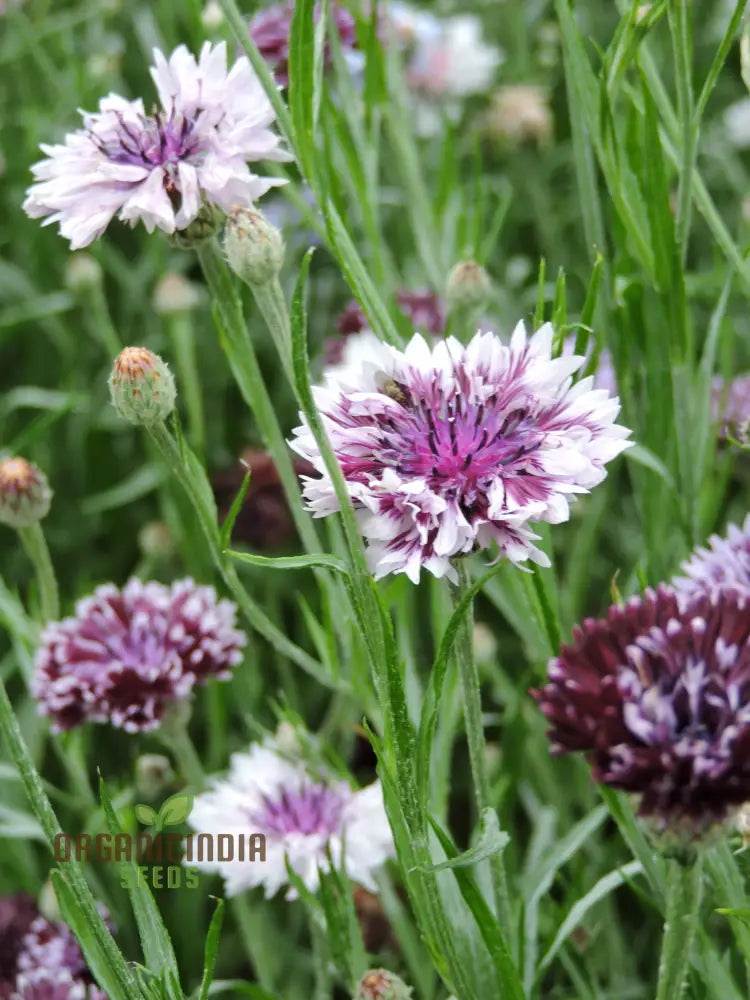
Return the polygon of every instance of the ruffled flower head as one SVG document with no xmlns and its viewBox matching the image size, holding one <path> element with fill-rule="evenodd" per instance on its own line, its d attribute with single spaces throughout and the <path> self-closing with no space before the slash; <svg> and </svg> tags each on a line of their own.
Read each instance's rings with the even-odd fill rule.
<svg viewBox="0 0 750 1000">
<path fill-rule="evenodd" d="M 384 344 L 344 380 L 329 378 L 325 387 L 315 389 L 315 399 L 356 509 L 376 578 L 403 571 L 416 583 L 423 567 L 438 577 L 456 578 L 451 557 L 496 543 L 501 555 L 518 564 L 529 559 L 546 566 L 547 558 L 533 543 L 532 521 L 565 522 L 574 494 L 586 492 L 606 478 L 605 465 L 626 447 L 629 431 L 615 423 L 620 403 L 604 390 L 596 390 L 590 377 L 573 384 L 570 376 L 585 362 L 580 356 L 551 359 L 552 327 L 548 323 L 529 339 L 521 322 L 507 345 L 492 333 L 478 333 L 466 347 L 452 337 L 432 348 L 417 334 L 403 352 Z M 338 510 L 336 495 L 313 435 L 306 423 L 296 429 L 290 446 L 316 468 L 320 478 L 303 477 L 307 508 L 320 518 Z"/>
<path fill-rule="evenodd" d="M 630 599 L 623 607 L 613 606 L 604 620 L 586 620 L 548 667 L 549 683 L 535 695 L 552 728 L 549 733 L 553 753 L 585 752 L 591 764 L 595 780 L 640 795 L 640 811 L 657 830 L 701 835 L 750 797 L 750 595 L 727 589 L 685 600 L 667 587 Z"/>
<path fill-rule="evenodd" d="M 130 101 L 113 94 L 101 100 L 98 113 L 83 113 L 84 128 L 67 135 L 63 144 L 41 147 L 47 158 L 32 167 L 36 179 L 28 191 L 24 209 L 29 216 L 60 224 L 60 234 L 70 240 L 72 250 L 85 247 L 102 234 L 114 216 L 133 225 L 140 219 L 151 233 L 156 227 L 169 234 L 186 229 L 207 204 L 227 212 L 234 204 L 249 205 L 280 181 L 255 175 L 247 165 L 260 159 L 279 160 L 290 158 L 281 148 L 279 137 L 269 128 L 275 117 L 270 103 L 246 57 L 239 58 L 228 72 L 226 44 L 204 43 L 198 60 L 182 45 L 168 59 L 156 48 L 151 72 L 162 108 L 148 116 L 141 100 Z"/>
<path fill-rule="evenodd" d="M 232 667 L 241 662 L 246 636 L 235 628 L 236 607 L 228 600 L 217 600 L 214 588 L 198 586 L 190 579 L 168 585 L 131 579 L 122 591 L 108 583 L 77 604 L 75 616 L 47 625 L 36 658 L 33 689 L 42 714 L 51 716 L 55 730 L 69 729 L 86 721 L 105 722 L 130 732 L 155 729 L 169 704 L 187 698 L 194 686 L 212 677 L 222 680 L 230 678 Z"/>
</svg>

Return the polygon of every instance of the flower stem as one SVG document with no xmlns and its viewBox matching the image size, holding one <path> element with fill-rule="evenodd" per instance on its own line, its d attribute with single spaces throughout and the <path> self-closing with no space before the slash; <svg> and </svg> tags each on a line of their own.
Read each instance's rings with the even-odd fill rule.
<svg viewBox="0 0 750 1000">
<path fill-rule="evenodd" d="M 262 911 L 252 906 L 246 892 L 233 899 L 231 905 L 240 930 L 246 953 L 252 965 L 257 982 L 264 990 L 271 991 L 275 990 L 275 955 L 272 949 L 268 950 L 265 946 L 266 941 L 265 930 L 267 923 Z"/>
<path fill-rule="evenodd" d="M 252 342 L 249 336 L 234 278 L 224 260 L 215 239 L 199 244 L 197 251 L 202 268 L 214 299 L 217 318 L 219 322 L 222 346 L 227 356 L 235 378 L 245 400 L 255 416 L 260 432 L 277 468 L 296 528 L 308 553 L 321 551 L 317 533 L 309 516 L 302 506 L 299 481 L 294 469 L 290 451 L 278 422 L 272 401 L 265 385 Z"/>
<path fill-rule="evenodd" d="M 218 528 L 215 516 L 215 509 L 208 510 L 204 499 L 211 495 L 208 481 L 196 482 L 194 469 L 198 461 L 193 455 L 193 468 L 189 470 L 176 443 L 163 423 L 158 423 L 145 428 L 192 503 L 210 550 L 215 565 L 251 626 L 275 648 L 317 679 L 321 679 L 323 672 L 318 662 L 295 644 L 276 626 L 252 599 L 243 586 L 234 568 L 225 558 L 221 550 Z M 184 455 L 192 454 L 184 444 Z"/>
<path fill-rule="evenodd" d="M 166 747 L 173 753 L 178 768 L 186 779 L 193 790 L 199 792 L 205 787 L 206 781 L 203 765 L 190 736 L 188 731 L 187 722 L 177 718 L 165 719 L 160 732 L 160 736 Z"/>
<path fill-rule="evenodd" d="M 699 857 L 687 865 L 671 858 L 667 863 L 667 902 L 656 1000 L 678 1000 L 682 997 L 690 961 L 692 942 L 696 932 L 701 895 L 702 863 Z"/>
<path fill-rule="evenodd" d="M 455 655 L 461 687 L 467 741 L 478 815 L 482 822 L 485 811 L 492 808 L 489 779 L 487 773 L 485 753 L 486 744 L 482 720 L 480 680 L 473 648 L 473 601 L 463 618 L 455 643 Z M 502 856 L 497 853 L 490 856 L 490 866 L 497 916 L 507 940 L 512 946 L 515 939 L 512 922 L 505 870 Z M 462 596 L 472 585 L 465 559 L 457 559 L 455 563 L 459 579 L 455 592 L 455 604 L 459 603 Z"/>
<path fill-rule="evenodd" d="M 41 617 L 44 622 L 57 620 L 59 616 L 59 601 L 57 581 L 44 534 L 40 524 L 36 523 L 17 530 L 22 543 L 35 569 L 40 593 Z"/>
<path fill-rule="evenodd" d="M 189 437 L 192 445 L 199 457 L 203 457 L 206 444 L 204 410 L 196 354 L 194 330 L 191 315 L 187 312 L 181 312 L 166 317 L 175 356 L 179 379 L 180 392 L 185 402 L 189 423 Z"/>
<path fill-rule="evenodd" d="M 294 376 L 292 362 L 292 346 L 290 318 L 283 292 L 277 277 L 262 285 L 248 283 L 259 309 L 268 327 L 290 385 L 294 388 Z"/>
</svg>

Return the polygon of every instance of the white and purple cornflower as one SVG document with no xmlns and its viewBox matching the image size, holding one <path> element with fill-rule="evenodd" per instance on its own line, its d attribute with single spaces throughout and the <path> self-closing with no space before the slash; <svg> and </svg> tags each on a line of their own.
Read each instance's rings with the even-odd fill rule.
<svg viewBox="0 0 750 1000">
<path fill-rule="evenodd" d="M 375 577 L 404 572 L 417 583 L 422 567 L 438 577 L 456 578 L 451 558 L 495 543 L 501 556 L 519 564 L 529 559 L 547 566 L 547 556 L 535 546 L 530 521 L 566 521 L 574 494 L 587 492 L 606 477 L 605 465 L 628 446 L 629 430 L 615 423 L 620 401 L 594 386 L 591 376 L 573 384 L 570 376 L 584 364 L 582 356 L 551 358 L 552 328 L 548 323 L 529 339 L 523 323 L 519 323 L 508 346 L 492 333 L 478 333 L 466 347 L 452 337 L 432 347 L 417 334 L 403 352 L 384 344 L 347 381 L 329 377 L 326 387 L 315 389 L 315 398 L 355 507 Z M 291 447 L 315 466 L 320 478 L 303 477 L 305 499 L 314 516 L 323 517 L 338 510 L 336 495 L 310 428 L 305 423 L 294 431 Z"/>
<path fill-rule="evenodd" d="M 197 586 L 190 578 L 167 585 L 132 578 L 122 590 L 109 583 L 77 603 L 75 616 L 47 625 L 42 636 L 42 643 L 36 655 L 33 689 L 41 714 L 51 717 L 54 730 L 66 730 L 86 722 L 108 723 L 131 733 L 157 728 L 169 704 L 187 699 L 194 687 L 212 678 L 225 681 L 231 677 L 232 668 L 241 662 L 246 636 L 235 627 L 236 606 L 226 599 L 218 600 L 213 587 Z"/>
<path fill-rule="evenodd" d="M 685 576 L 675 578 L 671 585 L 684 597 L 691 597 L 706 593 L 711 593 L 725 586 L 750 593 L 750 514 L 747 514 L 742 528 L 730 523 L 725 538 L 715 534 L 709 537 L 707 547 L 700 547 L 681 565 Z"/>
<path fill-rule="evenodd" d="M 379 781 L 357 791 L 347 782 L 312 768 L 296 756 L 283 753 L 273 738 L 252 746 L 247 753 L 232 754 L 228 775 L 196 798 L 188 822 L 197 833 L 226 834 L 238 837 L 261 833 L 265 838 L 265 861 L 259 864 L 240 860 L 189 862 L 204 871 L 221 873 L 227 896 L 234 896 L 252 887 L 263 886 L 268 899 L 290 882 L 285 861 L 311 892 L 318 890 L 320 871 L 330 870 L 328 853 L 337 869 L 343 869 L 347 877 L 372 892 L 378 891 L 372 874 L 395 852 Z M 296 890 L 289 886 L 285 897 L 296 898 Z"/>
<path fill-rule="evenodd" d="M 151 72 L 162 108 L 146 115 L 142 100 L 129 101 L 112 93 L 101 100 L 98 113 L 82 113 L 85 127 L 67 135 L 62 145 L 41 145 L 46 157 L 31 168 L 36 179 L 27 192 L 24 209 L 29 216 L 59 223 L 60 234 L 69 240 L 73 250 L 86 246 L 102 234 L 114 216 L 134 226 L 140 219 L 151 233 L 156 227 L 171 235 L 188 227 L 207 204 L 226 212 L 234 205 L 250 205 L 280 181 L 254 174 L 247 164 L 260 160 L 289 160 L 277 134 L 269 128 L 276 115 L 247 59 L 241 56 L 227 72 L 226 43 L 205 43 L 197 60 L 183 45 L 177 48 L 168 59 L 156 48 Z"/>
<path fill-rule="evenodd" d="M 586 753 L 596 781 L 640 795 L 640 811 L 655 831 L 693 840 L 707 833 L 750 797 L 750 594 L 727 588 L 685 600 L 671 589 L 663 586 L 610 608 L 605 620 L 586 619 L 574 632 L 573 639 L 548 666 L 548 685 L 533 694 L 551 725 L 549 734 L 553 754 Z"/>
</svg>

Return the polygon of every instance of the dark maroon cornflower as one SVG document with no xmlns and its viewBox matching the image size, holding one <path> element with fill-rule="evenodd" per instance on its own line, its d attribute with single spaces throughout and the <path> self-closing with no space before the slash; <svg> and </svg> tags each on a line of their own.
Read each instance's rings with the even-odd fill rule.
<svg viewBox="0 0 750 1000">
<path fill-rule="evenodd" d="M 183 580 L 168 586 L 155 582 L 144 583 L 134 577 L 121 591 L 111 583 L 98 588 L 93 595 L 78 602 L 75 616 L 47 625 L 36 659 L 33 689 L 42 713 L 52 717 L 55 730 L 69 729 L 86 721 L 107 722 L 132 733 L 156 728 L 169 704 L 187 698 L 193 687 L 212 677 L 222 680 L 231 677 L 231 668 L 241 661 L 245 635 L 234 627 L 236 608 L 230 601 L 218 600 L 212 587 L 199 587 L 191 580 Z"/>
<path fill-rule="evenodd" d="M 289 85 L 288 65 L 290 32 L 294 9 L 294 2 L 275 4 L 257 13 L 250 23 L 249 34 L 259 51 L 274 73 L 275 79 L 283 88 Z M 331 3 L 329 9 L 329 19 L 338 32 L 342 49 L 351 51 L 357 48 L 356 23 L 350 12 L 338 3 Z M 330 45 L 326 42 L 324 50 L 324 63 L 327 67 L 331 61 Z M 320 15 L 319 4 L 315 3 L 313 18 L 316 24 Z"/>
<path fill-rule="evenodd" d="M 63 922 L 47 920 L 44 916 L 37 916 L 24 938 L 18 960 L 18 975 L 16 983 L 17 997 L 21 1000 L 82 1000 L 107 1000 L 105 994 L 96 987 L 79 945 L 71 930 Z M 100 908 L 106 923 L 111 928 L 106 910 Z"/>
<path fill-rule="evenodd" d="M 242 454 L 242 464 L 238 462 L 232 470 L 212 476 L 212 484 L 221 519 L 226 516 L 242 484 L 246 470 L 250 470 L 250 483 L 242 506 L 235 521 L 232 533 L 232 539 L 243 543 L 260 552 L 271 552 L 280 550 L 295 537 L 295 528 L 277 468 L 271 455 L 267 451 L 247 447 Z M 301 459 L 294 459 L 293 463 L 297 475 L 311 474 L 312 466 Z"/>
<path fill-rule="evenodd" d="M 38 910 L 34 899 L 29 893 L 19 892 L 9 896 L 0 898 L 0 1000 L 8 1000 L 12 993 L 18 966 L 18 960 L 24 938 L 38 914 Z"/>
<path fill-rule="evenodd" d="M 533 694 L 551 725 L 549 733 L 553 753 L 586 752 L 596 781 L 640 795 L 640 813 L 662 831 L 688 830 L 694 836 L 727 817 L 729 811 L 750 798 L 750 596 L 727 588 L 687 600 L 663 586 L 612 608 L 604 620 L 587 619 L 548 667 L 549 684 Z"/>
<path fill-rule="evenodd" d="M 439 335 L 445 330 L 445 308 L 440 298 L 428 289 L 415 290 L 401 289 L 395 294 L 398 304 L 403 314 L 411 323 L 414 329 L 426 334 Z M 337 331 L 344 336 L 353 334 L 369 328 L 369 323 L 358 301 L 352 298 L 345 307 L 335 322 Z"/>
<path fill-rule="evenodd" d="M 714 376 L 711 399 L 711 409 L 713 418 L 720 423 L 720 436 L 725 439 L 729 436 L 736 438 L 741 437 L 750 418 L 750 372 L 733 378 L 728 384 L 719 376 Z"/>
</svg>

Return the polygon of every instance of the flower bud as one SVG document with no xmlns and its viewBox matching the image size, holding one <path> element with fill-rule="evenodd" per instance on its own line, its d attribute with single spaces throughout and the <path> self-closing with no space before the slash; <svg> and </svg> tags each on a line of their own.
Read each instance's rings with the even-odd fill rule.
<svg viewBox="0 0 750 1000">
<path fill-rule="evenodd" d="M 446 289 L 446 298 L 450 312 L 480 307 L 487 301 L 491 290 L 490 279 L 485 269 L 479 264 L 474 261 L 461 261 L 455 265 L 448 277 Z"/>
<path fill-rule="evenodd" d="M 158 754 L 144 754 L 137 758 L 135 765 L 135 790 L 139 797 L 152 800 L 158 798 L 169 786 L 174 777 L 174 773 L 170 761 L 166 756 Z"/>
<path fill-rule="evenodd" d="M 65 273 L 65 284 L 72 292 L 77 293 L 96 287 L 102 281 L 102 273 L 100 265 L 92 255 L 82 251 L 72 253 L 67 263 Z"/>
<path fill-rule="evenodd" d="M 150 559 L 163 560 L 174 554 L 175 548 L 174 540 L 168 526 L 160 521 L 149 521 L 141 527 L 138 533 L 138 545 L 143 556 Z"/>
<path fill-rule="evenodd" d="M 11 457 L 0 461 L 0 522 L 17 529 L 28 527 L 44 518 L 49 511 L 53 494 L 45 475 L 34 465 L 19 457 Z"/>
<path fill-rule="evenodd" d="M 221 27 L 224 20 L 223 12 L 217 0 L 210 0 L 206 4 L 201 15 L 201 20 L 204 27 L 210 31 L 214 31 Z"/>
<path fill-rule="evenodd" d="M 173 375 L 160 357 L 143 347 L 127 347 L 120 353 L 115 361 L 109 381 L 112 402 L 119 414 L 133 424 L 150 425 L 164 421 L 174 408 L 176 399 L 176 390 Z"/>
<path fill-rule="evenodd" d="M 233 271 L 250 285 L 265 285 L 277 276 L 282 267 L 284 256 L 284 243 L 280 231 L 272 225 L 256 210 L 238 207 L 230 212 L 227 220 L 224 241 L 224 248 L 227 260 Z"/>
<path fill-rule="evenodd" d="M 484 130 L 488 137 L 503 145 L 516 147 L 526 143 L 535 143 L 541 147 L 551 140 L 554 128 L 554 122 L 546 90 L 539 86 L 527 84 L 516 84 L 502 87 L 493 95 L 491 104 L 484 116 Z"/>
<path fill-rule="evenodd" d="M 168 236 L 169 242 L 176 248 L 186 250 L 194 248 L 217 234 L 223 222 L 223 213 L 212 205 L 204 203 L 196 217 L 184 229 L 176 231 Z"/>
<path fill-rule="evenodd" d="M 413 991 L 395 974 L 383 969 L 377 969 L 366 972 L 358 984 L 354 1000 L 410 1000 Z"/>
<path fill-rule="evenodd" d="M 170 315 L 188 312 L 195 308 L 200 302 L 200 294 L 196 286 L 182 275 L 178 273 L 171 273 L 164 276 L 155 287 L 153 298 L 153 305 L 156 312 L 163 315 Z"/>
<path fill-rule="evenodd" d="M 473 642 L 475 657 L 481 663 L 490 662 L 494 660 L 497 650 L 497 642 L 491 628 L 485 623 L 479 621 L 475 623 L 473 630 Z"/>
</svg>

